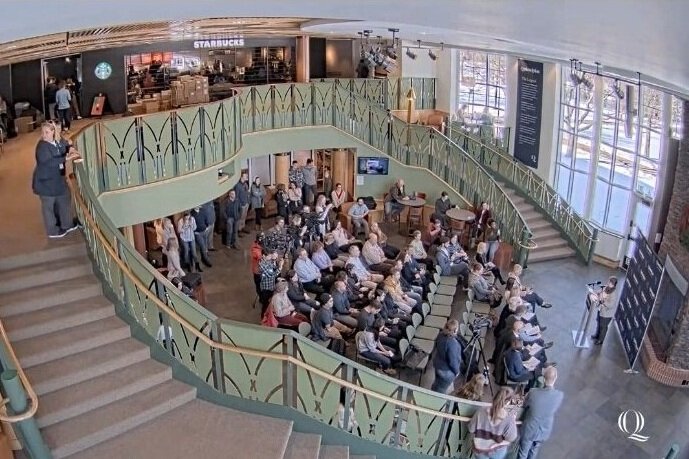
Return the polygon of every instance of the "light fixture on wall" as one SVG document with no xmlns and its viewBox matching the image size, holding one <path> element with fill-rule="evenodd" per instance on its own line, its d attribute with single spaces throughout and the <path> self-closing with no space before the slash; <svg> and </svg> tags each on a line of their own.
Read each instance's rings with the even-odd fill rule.
<svg viewBox="0 0 689 459">
<path fill-rule="evenodd" d="M 434 50 L 430 49 L 428 50 L 428 54 L 429 58 L 433 61 L 436 61 L 437 59 L 437 55 L 432 51 Z"/>
<path fill-rule="evenodd" d="M 415 60 L 417 56 L 417 54 L 416 54 L 408 48 L 406 48 L 406 53 L 405 51 L 406 56 L 413 60 Z"/>
</svg>

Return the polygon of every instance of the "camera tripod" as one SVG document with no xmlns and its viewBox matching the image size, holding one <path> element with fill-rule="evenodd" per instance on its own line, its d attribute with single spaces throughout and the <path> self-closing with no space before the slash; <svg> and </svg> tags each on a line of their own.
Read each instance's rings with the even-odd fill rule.
<svg viewBox="0 0 689 459">
<path fill-rule="evenodd" d="M 490 380 L 488 367 L 481 339 L 481 328 L 478 328 L 472 331 L 472 336 L 468 343 L 464 352 L 470 349 L 466 370 L 464 375 L 465 379 L 465 382 L 469 382 L 470 379 L 472 367 L 475 357 L 478 365 L 482 363 L 482 370 L 479 366 L 479 372 L 482 372 L 488 383 L 492 397 L 494 394 L 492 384 Z"/>
</svg>

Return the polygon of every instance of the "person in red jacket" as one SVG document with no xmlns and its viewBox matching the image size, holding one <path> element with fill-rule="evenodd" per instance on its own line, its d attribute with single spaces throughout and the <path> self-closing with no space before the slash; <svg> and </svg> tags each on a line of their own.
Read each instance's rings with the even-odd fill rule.
<svg viewBox="0 0 689 459">
<path fill-rule="evenodd" d="M 264 233 L 259 232 L 250 247 L 251 267 L 252 272 L 256 290 L 257 294 L 261 293 L 260 292 L 260 279 L 261 277 L 259 269 L 259 262 L 262 256 L 262 242 L 264 237 Z"/>
</svg>

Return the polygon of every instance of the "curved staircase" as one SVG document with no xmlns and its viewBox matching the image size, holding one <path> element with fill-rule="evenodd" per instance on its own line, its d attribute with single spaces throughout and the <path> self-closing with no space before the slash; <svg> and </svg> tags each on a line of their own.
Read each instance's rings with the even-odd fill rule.
<svg viewBox="0 0 689 459">
<path fill-rule="evenodd" d="M 576 251 L 569 244 L 556 227 L 551 223 L 541 211 L 533 205 L 523 196 L 505 182 L 498 181 L 498 183 L 515 205 L 525 220 L 533 235 L 532 240 L 539 246 L 529 252 L 528 263 L 533 263 L 561 259 L 576 256 Z"/>
<path fill-rule="evenodd" d="M 54 458 L 102 459 L 115 458 L 167 459 L 197 457 L 215 457 L 283 459 L 372 459 L 374 456 L 351 456 L 347 447 L 321 445 L 321 436 L 294 432 L 292 421 L 253 414 L 222 407 L 196 398 L 196 388 L 173 379 L 171 367 L 151 358 L 148 346 L 131 337 L 128 324 L 116 316 L 114 306 L 102 295 L 100 283 L 94 274 L 83 243 L 75 243 L 0 260 L 0 316 L 20 362 L 39 397 L 39 409 L 35 419 Z"/>
</svg>

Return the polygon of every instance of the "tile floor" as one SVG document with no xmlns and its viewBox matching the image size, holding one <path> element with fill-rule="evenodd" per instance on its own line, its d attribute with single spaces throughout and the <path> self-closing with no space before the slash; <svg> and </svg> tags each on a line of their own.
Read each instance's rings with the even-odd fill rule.
<svg viewBox="0 0 689 459">
<path fill-rule="evenodd" d="M 632 375 L 624 373 L 627 366 L 617 331 L 611 329 L 603 346 L 590 349 L 578 349 L 573 346 L 571 332 L 580 321 L 586 282 L 607 279 L 612 271 L 599 265 L 586 266 L 574 259 L 534 264 L 527 269 L 523 279 L 536 288 L 542 296 L 554 304 L 554 308 L 537 310 L 540 321 L 548 327 L 547 338 L 555 341 L 555 345 L 549 352 L 549 358 L 558 362 L 559 378 L 557 386 L 565 392 L 565 400 L 558 414 L 553 436 L 542 448 L 541 459 L 607 458 L 654 459 L 662 458 L 672 443 L 678 443 L 683 451 L 680 457 L 689 457 L 689 390 L 665 387 L 650 380 L 642 372 Z M 44 236 L 38 198 L 32 194 L 30 184 L 35 144 L 40 134 L 36 131 L 8 142 L 0 159 L 0 214 L 4 217 L 0 226 L 0 258 L 77 240 L 48 241 Z M 254 323 L 259 322 L 259 310 L 251 307 L 254 289 L 249 270 L 248 247 L 254 235 L 240 239 L 240 251 L 230 251 L 217 242 L 218 251 L 211 254 L 214 267 L 204 271 L 208 308 L 220 317 Z M 627 439 L 617 428 L 617 417 L 626 409 L 637 410 L 644 414 L 646 422 L 643 434 L 651 437 L 645 444 Z M 458 293 L 452 314 L 459 317 L 464 299 Z M 429 387 L 432 382 L 432 372 L 427 372 L 422 381 L 422 386 Z M 401 245 L 404 238 L 395 235 L 391 242 Z"/>
</svg>

